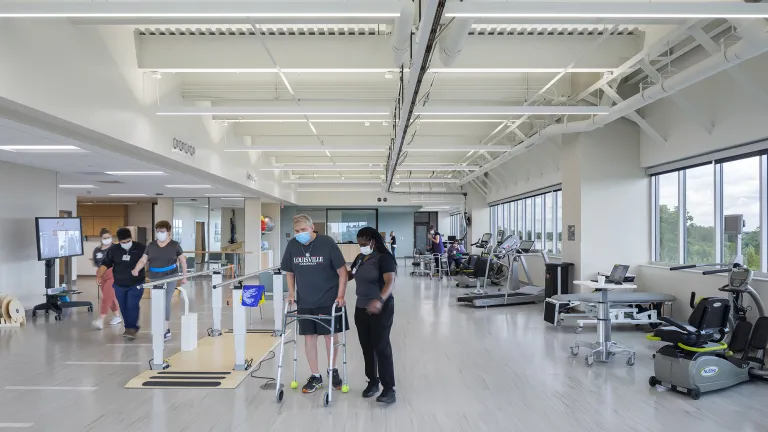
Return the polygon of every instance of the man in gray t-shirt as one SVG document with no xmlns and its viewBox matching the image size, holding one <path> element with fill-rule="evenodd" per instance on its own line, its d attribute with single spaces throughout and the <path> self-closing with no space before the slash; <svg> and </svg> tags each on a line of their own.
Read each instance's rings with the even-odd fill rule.
<svg viewBox="0 0 768 432">
<path fill-rule="evenodd" d="M 338 246 L 331 237 L 314 233 L 314 226 L 310 217 L 302 214 L 294 217 L 293 222 L 295 237 L 289 241 L 281 263 L 281 270 L 286 273 L 289 291 L 287 302 L 296 302 L 299 315 L 331 315 L 335 303 L 340 307 L 345 305 L 345 294 L 348 277 L 345 260 Z M 305 336 L 305 350 L 312 375 L 302 389 L 303 393 L 311 393 L 324 385 L 318 366 L 317 339 L 319 334 L 325 336 L 327 351 L 330 357 L 330 339 L 331 329 L 316 321 L 303 319 L 298 322 L 300 335 Z M 338 346 L 334 347 L 333 364 L 328 366 L 333 388 L 341 389 L 342 382 L 335 364 L 338 356 Z M 338 333 L 349 327 L 346 312 L 343 317 L 335 320 L 333 333 Z M 330 320 L 323 320 L 329 326 Z"/>
</svg>

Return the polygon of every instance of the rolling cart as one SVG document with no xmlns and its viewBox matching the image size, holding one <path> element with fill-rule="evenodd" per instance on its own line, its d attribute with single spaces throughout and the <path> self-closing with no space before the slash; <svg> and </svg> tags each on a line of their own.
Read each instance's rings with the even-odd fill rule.
<svg viewBox="0 0 768 432">
<path fill-rule="evenodd" d="M 286 303 L 283 316 L 283 324 L 276 382 L 276 402 L 281 403 L 284 397 L 284 393 L 281 383 L 284 348 L 287 342 L 293 344 L 293 377 L 290 385 L 291 389 L 298 389 L 297 372 L 297 353 L 298 321 L 304 319 L 312 320 L 330 329 L 330 347 L 342 346 L 342 393 L 347 393 L 349 390 L 347 378 L 346 333 L 345 307 L 341 307 L 340 311 L 336 312 L 338 302 L 333 304 L 330 315 L 299 315 L 297 309 L 289 311 L 289 306 L 295 303 Z M 332 371 L 329 367 L 328 374 L 328 389 L 323 398 L 324 406 L 329 406 L 332 401 L 333 386 L 332 381 Z M 334 344 L 334 331 L 336 319 L 341 319 L 342 324 L 341 343 Z M 292 339 L 286 342 L 286 333 L 290 325 L 293 325 Z M 329 363 L 333 365 L 333 349 L 331 349 Z"/>
</svg>

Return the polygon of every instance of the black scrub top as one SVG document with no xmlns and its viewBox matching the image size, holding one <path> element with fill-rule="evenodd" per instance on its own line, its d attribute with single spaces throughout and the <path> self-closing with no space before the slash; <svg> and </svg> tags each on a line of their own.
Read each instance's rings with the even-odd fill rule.
<svg viewBox="0 0 768 432">
<path fill-rule="evenodd" d="M 385 282 L 383 276 L 385 273 L 396 272 L 396 264 L 394 258 L 389 254 L 382 254 L 374 251 L 367 260 L 364 260 L 365 255 L 359 254 L 355 259 L 351 267 L 356 284 L 356 294 L 357 296 L 356 307 L 365 308 L 371 300 L 377 299 L 381 294 L 381 290 L 385 287 Z M 388 300 L 394 298 L 391 295 Z"/>
</svg>

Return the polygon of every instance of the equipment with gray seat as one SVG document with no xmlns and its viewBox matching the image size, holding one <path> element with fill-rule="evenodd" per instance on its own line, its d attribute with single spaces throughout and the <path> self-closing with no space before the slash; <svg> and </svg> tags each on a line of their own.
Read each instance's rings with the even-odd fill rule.
<svg viewBox="0 0 768 432">
<path fill-rule="evenodd" d="M 656 329 L 647 339 L 668 342 L 654 354 L 654 376 L 649 377 L 649 384 L 653 387 L 660 385 L 667 386 L 674 390 L 683 392 L 698 400 L 702 393 L 727 388 L 754 378 L 764 379 L 768 378 L 768 370 L 765 370 L 765 351 L 768 344 L 768 321 L 762 301 L 755 291 L 749 286 L 753 273 L 748 267 L 736 266 L 730 271 L 728 284 L 719 289 L 729 293 L 730 298 L 714 297 L 704 298 L 694 305 L 695 293 L 691 295 L 691 305 L 694 309 L 686 325 L 665 317 L 661 319 L 667 326 Z M 730 355 L 726 339 L 734 294 L 748 294 L 752 299 L 760 316 L 753 327 L 744 351 L 741 356 Z"/>
</svg>

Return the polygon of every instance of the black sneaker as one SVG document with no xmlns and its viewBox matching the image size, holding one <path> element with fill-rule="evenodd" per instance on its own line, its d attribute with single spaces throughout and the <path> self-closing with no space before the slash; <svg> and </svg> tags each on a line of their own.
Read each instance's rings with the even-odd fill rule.
<svg viewBox="0 0 768 432">
<path fill-rule="evenodd" d="M 380 389 L 378 381 L 369 381 L 367 387 L 363 390 L 362 395 L 363 398 L 370 398 L 374 396 L 378 393 Z"/>
<path fill-rule="evenodd" d="M 389 404 L 396 402 L 396 393 L 394 389 L 384 389 L 381 394 L 377 397 L 376 401 L 379 402 Z"/>
<path fill-rule="evenodd" d="M 308 380 L 306 384 L 302 388 L 302 393 L 311 393 L 315 392 L 319 388 L 323 388 L 323 381 L 322 376 L 311 375 Z"/>
<path fill-rule="evenodd" d="M 338 390 L 340 390 L 343 384 L 342 380 L 340 376 L 337 368 L 333 368 L 332 371 L 332 383 L 333 389 Z"/>
</svg>

